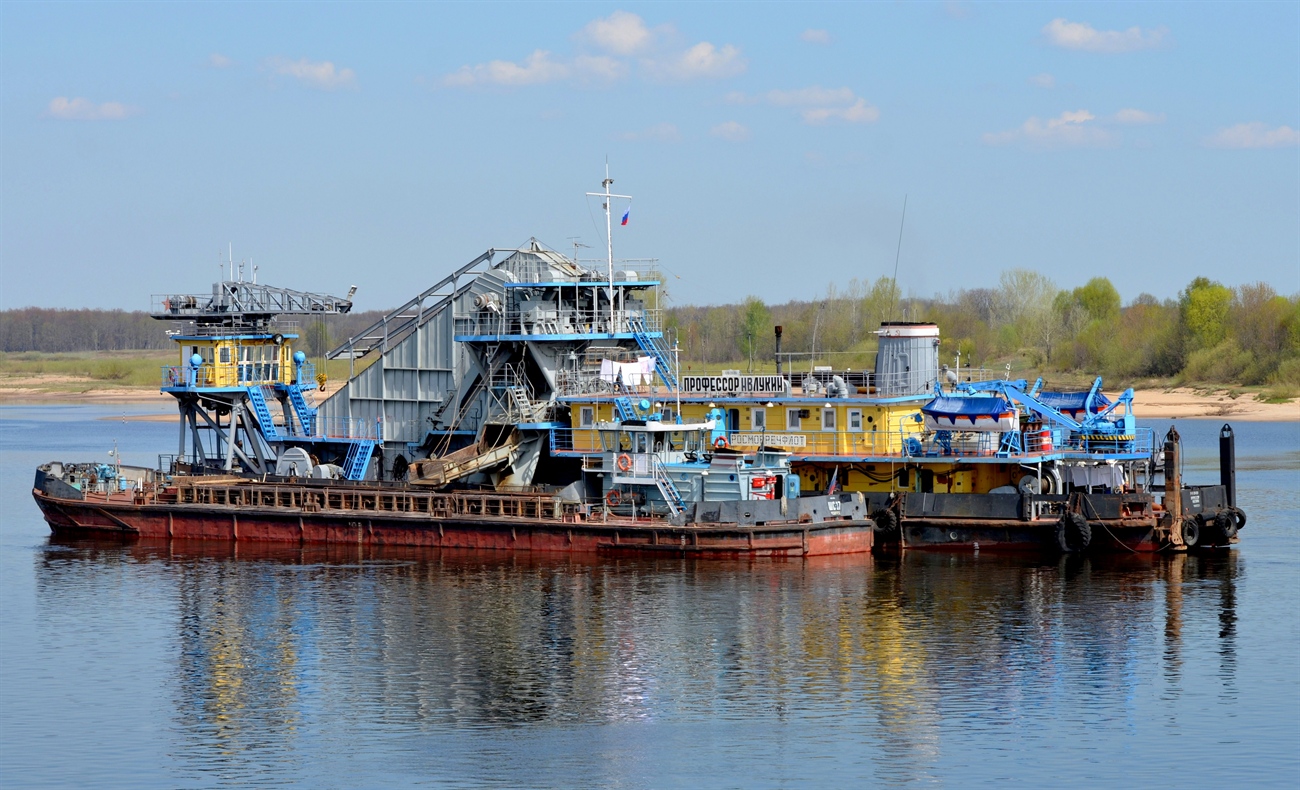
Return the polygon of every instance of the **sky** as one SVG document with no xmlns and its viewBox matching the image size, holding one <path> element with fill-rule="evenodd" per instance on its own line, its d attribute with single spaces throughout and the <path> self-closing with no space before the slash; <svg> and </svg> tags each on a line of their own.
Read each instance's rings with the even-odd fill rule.
<svg viewBox="0 0 1300 790">
<path fill-rule="evenodd" d="M 412 3 L 0 3 L 0 306 L 147 309 L 150 294 L 208 292 L 228 251 L 258 267 L 259 282 L 337 294 L 356 284 L 356 309 L 394 308 L 485 250 L 515 248 L 533 237 L 560 251 L 601 258 L 606 239 L 598 192 L 607 161 L 616 191 L 633 197 L 628 225 L 613 229 L 614 257 L 659 259 L 673 304 L 722 304 L 754 295 L 772 303 L 819 297 L 829 286 L 894 274 L 905 294 L 924 297 L 995 284 L 1005 268 L 1040 270 L 1065 289 L 1108 276 L 1127 301 L 1143 292 L 1170 299 L 1201 274 L 1233 286 L 1263 280 L 1285 295 L 1300 292 L 1300 3 Z"/>
</svg>

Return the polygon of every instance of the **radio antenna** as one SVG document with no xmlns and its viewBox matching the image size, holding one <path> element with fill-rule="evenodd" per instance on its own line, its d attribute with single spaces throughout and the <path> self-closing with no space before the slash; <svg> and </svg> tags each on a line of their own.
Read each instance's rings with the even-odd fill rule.
<svg viewBox="0 0 1300 790">
<path fill-rule="evenodd" d="M 894 273 L 891 283 L 894 294 L 894 301 L 891 305 L 889 317 L 892 322 L 894 314 L 894 310 L 897 306 L 899 293 L 897 287 L 897 276 L 901 251 L 901 243 L 903 234 L 908 196 L 905 193 L 905 198 L 902 215 L 900 222 L 900 230 L 898 240 Z"/>
</svg>

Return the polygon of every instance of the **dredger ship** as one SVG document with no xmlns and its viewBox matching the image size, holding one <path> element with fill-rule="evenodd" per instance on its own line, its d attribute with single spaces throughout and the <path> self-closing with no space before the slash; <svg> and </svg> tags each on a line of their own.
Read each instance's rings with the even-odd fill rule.
<svg viewBox="0 0 1300 790">
<path fill-rule="evenodd" d="M 295 348 L 299 319 L 347 313 L 352 299 L 270 287 L 230 275 L 205 294 L 155 295 L 151 315 L 172 325 L 179 358 L 161 371 L 161 390 L 177 399 L 180 421 L 178 448 L 151 467 L 53 462 L 39 467 L 33 493 L 52 529 L 172 538 L 394 544 L 522 550 L 797 556 L 909 549 L 1083 551 L 1176 550 L 1232 544 L 1246 518 L 1235 502 L 1231 427 L 1223 426 L 1220 485 L 1188 486 L 1181 482 L 1180 444 L 1175 430 L 1159 440 L 1134 420 L 1132 391 L 1108 398 L 1099 378 L 1088 391 L 1064 392 L 939 365 L 939 327 L 894 321 L 881 326 L 874 370 L 794 369 L 776 326 L 776 375 L 681 375 L 676 350 L 663 339 L 659 275 L 649 260 L 614 260 L 611 242 L 602 272 L 533 240 L 518 248 L 486 251 L 327 354 L 350 360 L 349 379 L 322 400 L 315 365 Z M 606 177 L 603 196 L 608 229 L 613 195 Z"/>
</svg>

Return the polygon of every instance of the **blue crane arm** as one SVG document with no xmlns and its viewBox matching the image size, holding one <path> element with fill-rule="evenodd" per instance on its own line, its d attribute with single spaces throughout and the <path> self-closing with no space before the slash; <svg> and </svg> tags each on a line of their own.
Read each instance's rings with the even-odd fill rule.
<svg viewBox="0 0 1300 790">
<path fill-rule="evenodd" d="M 1085 426 L 1090 428 L 1104 421 L 1106 417 L 1112 413 L 1118 406 L 1122 404 L 1126 406 L 1126 419 L 1131 420 L 1132 414 L 1132 402 L 1134 395 L 1133 388 L 1128 388 L 1121 394 L 1106 408 L 1100 412 L 1094 415 L 1088 415 L 1085 419 Z"/>
<path fill-rule="evenodd" d="M 1005 387 L 1001 390 L 1007 398 L 1021 404 L 1031 411 L 1039 415 L 1048 421 L 1065 427 L 1072 431 L 1080 431 L 1083 425 L 1021 390 L 1013 387 Z"/>
</svg>

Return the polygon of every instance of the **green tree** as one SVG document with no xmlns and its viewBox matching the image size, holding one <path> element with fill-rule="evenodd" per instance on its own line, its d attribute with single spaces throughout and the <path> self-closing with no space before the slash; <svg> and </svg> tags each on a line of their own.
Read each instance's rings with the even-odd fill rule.
<svg viewBox="0 0 1300 790">
<path fill-rule="evenodd" d="M 760 347 L 766 348 L 766 337 L 772 333 L 771 313 L 765 303 L 756 296 L 750 295 L 742 303 L 740 313 L 740 348 L 747 362 L 762 361 Z"/>
<path fill-rule="evenodd" d="M 1214 348 L 1227 337 L 1229 313 L 1233 299 L 1233 292 L 1221 284 L 1204 277 L 1196 277 L 1180 295 L 1180 307 L 1183 326 L 1192 350 Z"/>
<path fill-rule="evenodd" d="M 1113 322 L 1119 318 L 1121 306 L 1121 299 L 1117 290 L 1106 277 L 1097 277 L 1090 280 L 1083 287 L 1073 290 L 1073 298 L 1088 314 L 1092 320 Z"/>
</svg>

